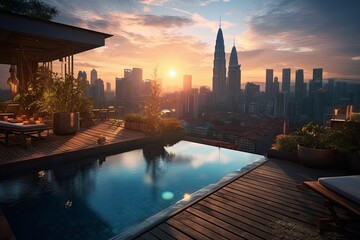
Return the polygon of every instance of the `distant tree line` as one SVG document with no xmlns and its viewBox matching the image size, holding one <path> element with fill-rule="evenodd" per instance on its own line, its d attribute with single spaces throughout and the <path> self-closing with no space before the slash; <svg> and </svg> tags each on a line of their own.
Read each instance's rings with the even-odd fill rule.
<svg viewBox="0 0 360 240">
<path fill-rule="evenodd" d="M 45 20 L 50 20 L 54 18 L 58 13 L 58 11 L 55 7 L 41 1 L 37 0 L 0 0 L 0 11 L 14 13 L 23 15 L 40 19 Z"/>
</svg>

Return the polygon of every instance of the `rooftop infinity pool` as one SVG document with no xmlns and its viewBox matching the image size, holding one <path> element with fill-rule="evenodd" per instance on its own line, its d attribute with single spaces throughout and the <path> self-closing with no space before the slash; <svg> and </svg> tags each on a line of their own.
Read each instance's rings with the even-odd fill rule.
<svg viewBox="0 0 360 240">
<path fill-rule="evenodd" d="M 17 240 L 26 239 L 108 239 L 117 235 L 183 199 L 187 199 L 195 192 L 221 179 L 230 173 L 243 169 L 250 165 L 259 164 L 265 160 L 263 156 L 185 141 L 181 141 L 172 146 L 167 147 L 152 145 L 136 150 L 99 158 L 75 160 L 71 163 L 58 165 L 50 169 L 40 169 L 9 178 L 0 180 L 0 206 Z"/>
</svg>

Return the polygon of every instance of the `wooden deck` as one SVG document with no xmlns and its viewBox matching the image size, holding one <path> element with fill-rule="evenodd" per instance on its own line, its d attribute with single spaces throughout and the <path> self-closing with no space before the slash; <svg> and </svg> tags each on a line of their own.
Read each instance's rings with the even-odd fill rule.
<svg viewBox="0 0 360 240">
<path fill-rule="evenodd" d="M 137 239 L 325 239 L 356 239 L 360 239 L 360 224 L 356 223 L 349 228 L 345 234 L 333 232 L 327 232 L 322 236 L 318 235 L 316 231 L 317 219 L 329 216 L 329 212 L 323 205 L 323 198 L 309 190 L 298 190 L 296 184 L 306 180 L 316 180 L 320 177 L 342 175 L 342 171 L 334 170 L 320 170 L 305 168 L 298 164 L 281 160 L 271 159 L 266 163 L 203 199 L 157 226 L 137 237 Z M 340 210 L 340 215 L 345 213 Z"/>
<path fill-rule="evenodd" d="M 70 153 L 82 150 L 96 149 L 100 145 L 96 142 L 100 134 L 106 137 L 106 142 L 105 146 L 107 146 L 131 140 L 142 139 L 145 137 L 144 133 L 125 129 L 122 126 L 117 120 L 109 120 L 107 121 L 101 121 L 96 123 L 93 127 L 86 129 L 82 129 L 77 134 L 71 135 L 55 135 L 50 130 L 50 135 L 44 140 L 40 140 L 33 137 L 30 145 L 25 149 L 19 144 L 14 144 L 6 147 L 4 144 L 0 144 L 0 166 L 10 164 L 17 162 L 24 162 L 24 161 L 51 157 L 52 156 L 57 156 L 66 153 Z M 16 142 L 20 142 L 18 138 Z"/>
</svg>

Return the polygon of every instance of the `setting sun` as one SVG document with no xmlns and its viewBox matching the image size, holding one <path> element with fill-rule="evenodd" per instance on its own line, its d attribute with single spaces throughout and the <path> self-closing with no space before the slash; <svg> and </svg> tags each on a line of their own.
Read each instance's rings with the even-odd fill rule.
<svg viewBox="0 0 360 240">
<path fill-rule="evenodd" d="M 176 76 L 176 71 L 172 69 L 169 71 L 169 76 L 173 78 L 174 77 Z"/>
</svg>

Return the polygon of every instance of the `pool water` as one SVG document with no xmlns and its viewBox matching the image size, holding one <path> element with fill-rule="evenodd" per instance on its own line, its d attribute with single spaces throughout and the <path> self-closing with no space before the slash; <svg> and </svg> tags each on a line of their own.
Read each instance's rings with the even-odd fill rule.
<svg viewBox="0 0 360 240">
<path fill-rule="evenodd" d="M 6 217 L 15 237 L 19 239 L 106 239 L 116 236 L 133 225 L 138 223 L 166 208 L 192 193 L 251 163 L 263 160 L 263 156 L 185 141 L 181 141 L 170 147 L 163 147 L 156 144 L 136 150 L 100 158 L 75 160 L 70 164 L 56 166 L 51 169 L 41 169 L 19 176 L 0 180 L 0 207 Z"/>
</svg>

